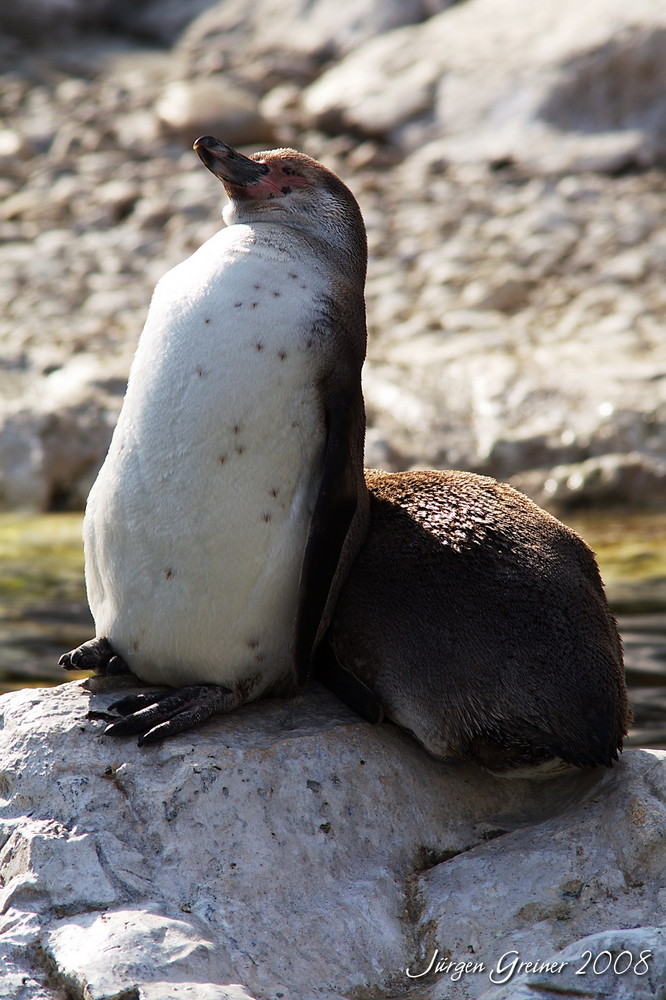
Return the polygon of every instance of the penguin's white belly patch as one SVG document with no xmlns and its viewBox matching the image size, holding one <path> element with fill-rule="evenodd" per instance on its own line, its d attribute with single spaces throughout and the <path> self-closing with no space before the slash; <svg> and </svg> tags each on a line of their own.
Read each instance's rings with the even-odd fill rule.
<svg viewBox="0 0 666 1000">
<path fill-rule="evenodd" d="M 325 434 L 316 381 L 312 333 L 316 297 L 322 291 L 299 275 L 299 268 L 287 260 L 283 274 L 275 262 L 235 245 L 225 229 L 158 284 L 132 370 L 126 398 L 109 453 L 89 499 L 84 528 L 87 584 L 98 636 L 103 634 L 136 674 L 149 682 L 232 684 L 260 676 L 253 698 L 291 668 L 300 570 L 320 480 Z"/>
</svg>

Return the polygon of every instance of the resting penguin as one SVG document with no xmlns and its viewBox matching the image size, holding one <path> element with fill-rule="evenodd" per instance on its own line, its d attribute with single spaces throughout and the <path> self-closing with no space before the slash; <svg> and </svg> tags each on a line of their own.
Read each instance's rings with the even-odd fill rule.
<svg viewBox="0 0 666 1000">
<path fill-rule="evenodd" d="M 326 628 L 338 591 L 366 531 L 368 496 L 363 477 L 364 413 L 360 379 L 366 344 L 364 293 L 367 254 L 364 224 L 355 198 L 333 173 L 306 156 L 286 148 L 247 156 L 207 135 L 193 144 L 202 161 L 222 182 L 229 197 L 224 228 L 158 282 L 131 369 L 126 396 L 106 459 L 89 496 L 84 523 L 86 585 L 97 637 L 60 658 L 63 667 L 111 672 L 127 669 L 146 682 L 180 689 L 136 717 L 120 720 L 107 731 L 117 734 L 147 730 L 143 743 L 177 733 L 218 711 L 227 711 L 267 693 L 294 691 L 306 681 L 314 648 Z M 136 710 L 151 701 L 140 695 L 119 708 Z"/>
<path fill-rule="evenodd" d="M 630 723 L 620 642 L 592 552 L 575 533 L 510 486 L 466 472 L 365 473 L 371 500 L 369 532 L 345 582 L 329 631 L 319 653 L 321 673 L 344 698 L 349 674 L 372 690 L 384 715 L 410 731 L 431 754 L 449 760 L 475 761 L 498 775 L 543 776 L 573 766 L 612 765 Z"/>
</svg>

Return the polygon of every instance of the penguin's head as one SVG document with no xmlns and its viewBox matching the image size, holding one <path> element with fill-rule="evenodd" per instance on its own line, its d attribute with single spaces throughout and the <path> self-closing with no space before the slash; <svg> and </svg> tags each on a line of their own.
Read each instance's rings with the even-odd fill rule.
<svg viewBox="0 0 666 1000">
<path fill-rule="evenodd" d="M 230 201 L 223 211 L 223 217 L 227 225 L 263 221 L 290 226 L 307 231 L 331 244 L 365 266 L 366 250 L 366 235 L 360 209 L 352 193 L 334 173 L 313 159 L 292 149 L 285 148 L 255 153 L 248 157 L 214 137 L 204 136 L 196 140 L 193 147 L 206 167 L 222 182 Z"/>
</svg>

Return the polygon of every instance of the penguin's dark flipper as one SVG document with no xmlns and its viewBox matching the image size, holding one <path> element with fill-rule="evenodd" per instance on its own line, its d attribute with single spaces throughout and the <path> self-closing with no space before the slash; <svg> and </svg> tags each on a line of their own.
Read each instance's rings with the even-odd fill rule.
<svg viewBox="0 0 666 1000">
<path fill-rule="evenodd" d="M 353 526 L 359 510 L 360 485 L 355 469 L 363 466 L 351 458 L 358 450 L 362 455 L 363 413 L 354 396 L 332 395 L 324 400 L 326 423 L 326 442 L 320 487 L 311 523 L 300 579 L 295 660 L 295 677 L 298 685 L 303 685 L 310 674 L 313 653 L 325 627 L 325 617 L 330 616 L 331 596 L 335 598 L 350 562 L 363 538 L 359 536 L 354 546 Z"/>
<path fill-rule="evenodd" d="M 216 685 L 193 685 L 164 693 L 160 691 L 130 695 L 111 704 L 110 710 L 118 712 L 122 717 L 107 726 L 103 735 L 124 736 L 140 733 L 138 745 L 142 746 L 161 741 L 198 725 L 216 713 L 230 712 L 242 703 L 241 695 L 227 688 Z"/>
<path fill-rule="evenodd" d="M 129 668 L 123 659 L 114 652 L 108 640 L 104 637 L 95 637 L 76 648 L 62 655 L 59 660 L 59 665 L 65 669 L 70 670 L 92 671 L 98 674 L 108 676 L 129 673 Z"/>
</svg>

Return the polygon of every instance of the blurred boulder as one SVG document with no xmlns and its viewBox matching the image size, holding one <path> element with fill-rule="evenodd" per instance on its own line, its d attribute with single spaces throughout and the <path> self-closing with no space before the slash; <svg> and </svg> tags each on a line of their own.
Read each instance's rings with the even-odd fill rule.
<svg viewBox="0 0 666 1000">
<path fill-rule="evenodd" d="M 236 78 L 252 82 L 264 92 L 285 81 L 305 82 L 311 80 L 324 64 L 353 50 L 365 41 L 401 25 L 419 22 L 430 16 L 434 7 L 425 0 L 357 0 L 352 5 L 333 0 L 262 0 L 249 4 L 244 0 L 224 0 L 201 15 L 184 34 L 179 47 L 179 54 L 189 72 L 231 72 Z"/>
<path fill-rule="evenodd" d="M 463 467 L 502 479 L 531 474 L 516 483 L 530 486 L 529 493 L 549 502 L 572 502 L 583 496 L 587 501 L 637 503 L 666 495 L 664 456 L 666 449 L 666 406 L 659 406 L 646 421 L 646 399 L 642 390 L 644 361 L 637 352 L 609 353 L 608 342 L 591 330 L 573 340 L 534 342 L 528 355 L 502 323 L 490 321 L 486 329 L 430 333 L 385 345 L 380 358 L 365 365 L 364 386 L 367 410 L 374 431 L 392 444 L 394 466 Z"/>
<path fill-rule="evenodd" d="M 632 165 L 644 166 L 666 161 L 666 9 L 660 0 L 640 0 L 628 6 L 623 0 L 593 0 L 583 5 L 574 0 L 467 0 L 426 21 L 367 41 L 313 82 L 303 96 L 303 119 L 309 126 L 386 138 L 408 153 L 426 142 L 434 142 L 431 156 L 462 161 L 519 162 L 539 171 L 601 169 L 616 172 Z"/>
<path fill-rule="evenodd" d="M 84 356 L 77 356 L 62 368 L 33 385 L 27 397 L 14 401 L 0 412 L 0 506 L 11 509 L 19 508 L 43 510 L 51 508 L 81 509 L 110 442 L 125 385 L 122 372 Z"/>
<path fill-rule="evenodd" d="M 621 504 L 637 507 L 644 506 L 648 502 L 655 506 L 663 507 L 666 502 L 666 460 L 659 454 L 643 454 L 639 452 L 630 452 L 625 454 L 605 454 L 574 464 L 556 466 L 549 471 L 547 478 L 536 477 L 533 472 L 514 477 L 513 484 L 546 505 L 555 506 L 560 509 L 576 507 L 581 505 L 598 507 Z"/>
<path fill-rule="evenodd" d="M 166 131 L 180 137 L 189 143 L 202 134 L 222 135 L 227 143 L 235 146 L 252 143 L 271 144 L 275 138 L 273 131 L 259 111 L 257 97 L 249 91 L 233 84 L 220 74 L 200 79 L 170 82 L 156 104 L 156 112 L 161 124 Z"/>
</svg>

